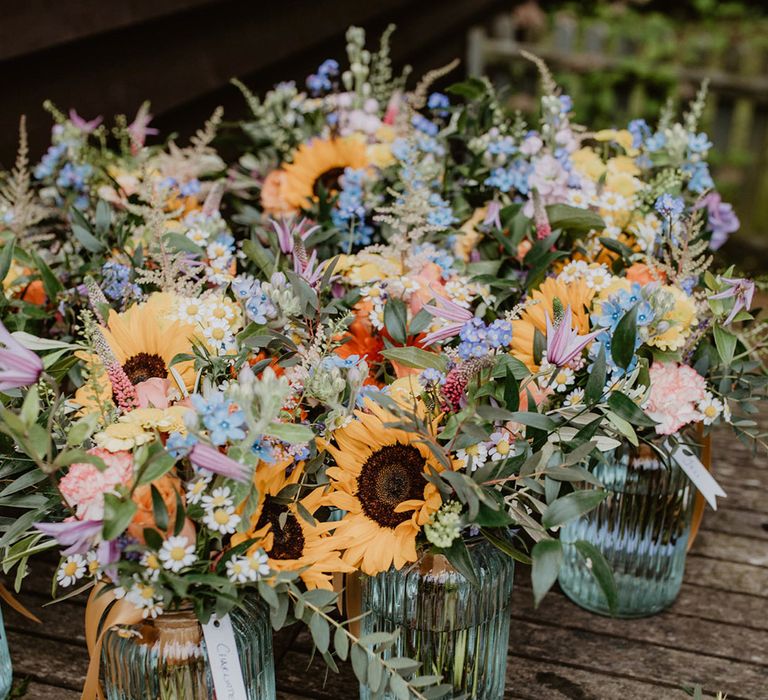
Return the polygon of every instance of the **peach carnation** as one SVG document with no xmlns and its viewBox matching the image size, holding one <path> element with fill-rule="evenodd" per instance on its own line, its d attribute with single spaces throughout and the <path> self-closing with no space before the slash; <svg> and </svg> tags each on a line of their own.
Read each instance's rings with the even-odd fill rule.
<svg viewBox="0 0 768 700">
<path fill-rule="evenodd" d="M 701 421 L 703 417 L 697 406 L 706 398 L 706 380 L 689 366 L 672 362 L 665 363 L 655 362 L 650 369 L 650 395 L 645 409 L 647 414 L 659 424 L 655 428 L 658 434 L 671 435 L 687 424 Z"/>
<path fill-rule="evenodd" d="M 118 485 L 130 486 L 133 476 L 133 459 L 130 453 L 123 451 L 111 452 L 101 448 L 93 448 L 87 452 L 102 459 L 108 467 L 102 471 L 91 463 L 73 463 L 67 473 L 59 482 L 59 487 L 68 504 L 75 509 L 79 520 L 103 520 L 104 502 L 104 494 L 115 490 Z"/>
</svg>

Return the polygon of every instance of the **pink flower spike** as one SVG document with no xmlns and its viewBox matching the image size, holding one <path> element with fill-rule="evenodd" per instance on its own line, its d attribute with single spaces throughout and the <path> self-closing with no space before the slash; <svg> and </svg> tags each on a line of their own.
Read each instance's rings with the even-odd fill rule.
<svg viewBox="0 0 768 700">
<path fill-rule="evenodd" d="M 191 463 L 197 467 L 232 479 L 246 484 L 250 479 L 250 469 L 245 465 L 239 463 L 220 452 L 219 450 L 212 446 L 198 441 L 192 448 L 188 455 Z"/>
<path fill-rule="evenodd" d="M 70 109 L 69 114 L 69 118 L 73 125 L 85 133 L 91 133 L 100 125 L 103 120 L 101 114 L 94 119 L 89 121 L 81 117 L 74 109 Z"/>
<path fill-rule="evenodd" d="M 547 342 L 546 353 L 547 362 L 558 367 L 565 366 L 572 360 L 598 335 L 600 331 L 595 331 L 586 335 L 580 335 L 577 330 L 572 328 L 572 309 L 568 306 L 559 324 L 555 327 L 548 313 L 546 315 Z"/>
<path fill-rule="evenodd" d="M 153 115 L 149 113 L 149 103 L 145 102 L 140 108 L 135 117 L 132 123 L 128 125 L 127 130 L 131 138 L 133 155 L 136 155 L 139 149 L 144 146 L 147 135 L 155 135 L 159 133 L 157 129 L 149 127 L 149 124 L 153 118 Z"/>
<path fill-rule="evenodd" d="M 0 321 L 0 345 L 4 346 L 0 350 L 0 391 L 32 385 L 38 380 L 43 371 L 43 362 L 35 353 L 21 345 Z"/>
<path fill-rule="evenodd" d="M 734 298 L 734 305 L 724 323 L 724 325 L 728 325 L 741 310 L 749 310 L 751 307 L 755 290 L 755 285 L 753 281 L 741 278 L 730 278 L 720 277 L 720 281 L 725 282 L 729 287 L 723 291 L 708 297 L 710 299 L 719 299 Z"/>
</svg>

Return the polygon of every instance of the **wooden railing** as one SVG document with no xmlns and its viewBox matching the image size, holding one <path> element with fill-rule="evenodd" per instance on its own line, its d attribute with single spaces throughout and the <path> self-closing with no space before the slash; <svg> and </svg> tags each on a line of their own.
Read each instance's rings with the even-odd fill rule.
<svg viewBox="0 0 768 700">
<path fill-rule="evenodd" d="M 768 271 L 768 69 L 768 20 L 691 23 L 678 26 L 662 17 L 631 12 L 600 19 L 582 17 L 563 11 L 548 16 L 531 0 L 496 18 L 490 32 L 478 27 L 470 30 L 467 60 L 469 74 L 489 74 L 499 87 L 508 88 L 510 104 L 526 113 L 536 111 L 537 82 L 534 68 L 519 56 L 522 48 L 538 55 L 549 64 L 556 78 L 574 99 L 582 117 L 597 128 L 625 125 L 629 119 L 641 116 L 652 122 L 669 95 L 682 102 L 692 97 L 704 78 L 709 80 L 710 92 L 702 126 L 713 142 L 713 176 L 725 199 L 732 201 L 743 226 L 729 243 L 726 252 L 746 268 Z"/>
</svg>

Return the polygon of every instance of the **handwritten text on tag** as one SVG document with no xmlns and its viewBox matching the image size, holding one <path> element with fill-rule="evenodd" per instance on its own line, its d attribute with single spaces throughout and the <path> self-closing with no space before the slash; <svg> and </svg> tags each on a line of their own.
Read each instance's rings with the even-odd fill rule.
<svg viewBox="0 0 768 700">
<path fill-rule="evenodd" d="M 202 626 L 207 648 L 210 666 L 217 700 L 244 700 L 247 696 L 233 629 L 231 618 L 227 615 L 219 619 L 213 614 L 208 623 Z"/>
</svg>

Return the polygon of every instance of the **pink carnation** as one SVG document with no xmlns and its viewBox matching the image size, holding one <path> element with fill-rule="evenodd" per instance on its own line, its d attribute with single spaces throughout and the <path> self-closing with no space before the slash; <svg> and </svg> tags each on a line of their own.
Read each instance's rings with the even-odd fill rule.
<svg viewBox="0 0 768 700">
<path fill-rule="evenodd" d="M 108 467 L 102 471 L 91 463 L 75 463 L 71 465 L 68 472 L 59 483 L 60 490 L 69 505 L 76 509 L 77 517 L 82 520 L 103 520 L 104 494 L 114 490 L 120 484 L 130 486 L 133 476 L 133 456 L 127 451 L 110 452 L 101 448 L 93 448 L 87 453 L 101 458 Z"/>
<path fill-rule="evenodd" d="M 658 423 L 655 429 L 658 434 L 671 435 L 687 424 L 700 421 L 703 417 L 696 407 L 706 397 L 706 380 L 689 366 L 672 362 L 666 363 L 655 362 L 650 369 L 651 390 L 647 405 L 645 409 L 647 414 Z"/>
</svg>

